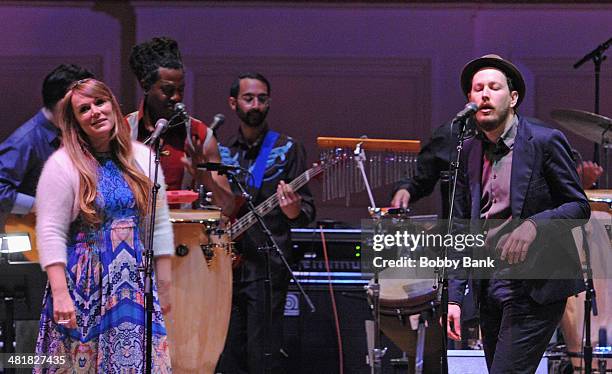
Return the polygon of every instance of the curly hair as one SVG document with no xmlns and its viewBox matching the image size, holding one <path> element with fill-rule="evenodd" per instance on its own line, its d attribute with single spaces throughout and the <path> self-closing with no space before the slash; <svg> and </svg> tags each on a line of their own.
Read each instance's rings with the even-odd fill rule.
<svg viewBox="0 0 612 374">
<path fill-rule="evenodd" d="M 91 145 L 88 137 L 79 124 L 75 116 L 72 101 L 74 93 L 93 98 L 100 98 L 110 101 L 112 106 L 112 114 L 110 120 L 114 125 L 110 141 L 110 150 L 113 158 L 121 171 L 134 195 L 136 205 L 141 216 L 145 215 L 148 208 L 147 200 L 152 182 L 136 165 L 133 153 L 129 127 L 124 125 L 123 118 L 118 102 L 108 87 L 102 82 L 90 78 L 75 82 L 69 89 L 65 96 L 59 103 L 59 113 L 58 124 L 63 134 L 63 145 L 79 174 L 79 205 L 82 216 L 88 224 L 98 224 L 102 221 L 95 207 L 95 200 L 97 196 L 97 169 L 99 165 L 95 157 L 95 152 Z"/>
<path fill-rule="evenodd" d="M 159 80 L 159 76 L 158 69 L 161 67 L 165 68 L 183 70 L 183 64 L 177 41 L 166 37 L 156 37 L 148 41 L 134 46 L 129 57 L 129 64 L 132 71 L 137 78 L 142 88 L 146 91 L 156 82 Z"/>
</svg>

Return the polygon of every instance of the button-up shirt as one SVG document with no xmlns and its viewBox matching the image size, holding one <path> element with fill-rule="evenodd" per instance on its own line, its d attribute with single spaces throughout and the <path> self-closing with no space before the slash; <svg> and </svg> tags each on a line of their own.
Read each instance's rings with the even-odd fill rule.
<svg viewBox="0 0 612 374">
<path fill-rule="evenodd" d="M 514 143 L 517 132 L 518 118 L 515 114 L 495 144 L 484 137 L 483 142 L 483 162 L 481 182 L 481 201 L 480 218 L 485 220 L 485 227 L 488 232 L 488 241 L 491 250 L 495 250 L 498 241 L 501 234 L 508 235 L 512 227 L 511 222 L 512 218 L 510 192 L 512 164 Z M 506 301 L 517 295 L 522 288 L 520 281 L 503 279 L 508 269 L 498 267 L 492 274 L 492 278 L 488 283 L 489 287 L 484 290 L 489 295 L 500 301 Z M 495 253 L 496 257 L 501 253 Z"/>
<path fill-rule="evenodd" d="M 268 156 L 261 188 L 250 187 L 246 188 L 253 198 L 253 202 L 256 206 L 276 193 L 277 186 L 281 180 L 289 183 L 306 170 L 306 154 L 303 146 L 292 138 L 281 134 L 276 141 Z M 265 222 L 288 261 L 292 263 L 291 248 L 291 227 L 298 227 L 305 226 L 315 218 L 315 209 L 312 195 L 307 184 L 297 191 L 301 197 L 301 211 L 298 217 L 292 220 L 285 216 L 278 206 L 264 217 Z M 265 272 L 265 266 L 264 257 L 258 247 L 265 245 L 267 240 L 265 235 L 259 226 L 255 223 L 236 244 L 238 250 L 244 260 L 244 264 L 235 273 L 233 278 L 237 281 L 251 281 L 264 278 Z M 254 143 L 248 143 L 240 132 L 227 143 L 229 147 L 218 145 L 223 164 L 240 166 L 250 171 L 255 167 L 257 157 L 260 153 L 263 140 L 268 131 L 267 126 Z M 286 272 L 278 257 L 274 255 L 271 258 L 271 272 L 273 277 L 286 277 Z M 248 210 L 243 205 L 237 216 L 243 216 Z M 232 188 L 236 194 L 240 192 L 232 182 Z"/>
<path fill-rule="evenodd" d="M 480 218 L 485 220 L 494 219 L 506 219 L 511 217 L 510 200 L 510 185 L 514 142 L 516 135 L 518 122 L 518 118 L 514 116 L 496 143 L 492 143 L 485 137 L 483 144 L 483 164 L 481 182 L 482 188 Z"/>
<path fill-rule="evenodd" d="M 58 149 L 60 144 L 60 131 L 49 119 L 50 115 L 45 113 L 43 108 L 37 114 L 22 125 L 9 136 L 5 141 L 0 144 L 0 211 L 2 215 L 2 222 L 7 213 L 24 214 L 30 212 L 34 203 L 34 198 L 38 181 L 44 164 L 50 155 Z"/>
</svg>

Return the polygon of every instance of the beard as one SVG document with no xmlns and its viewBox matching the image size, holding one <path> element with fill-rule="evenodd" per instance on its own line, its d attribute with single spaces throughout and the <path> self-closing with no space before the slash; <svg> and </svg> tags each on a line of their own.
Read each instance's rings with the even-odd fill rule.
<svg viewBox="0 0 612 374">
<path fill-rule="evenodd" d="M 264 122 L 268 112 L 269 108 L 267 108 L 263 111 L 256 109 L 252 109 L 247 112 L 244 111 L 238 107 L 236 107 L 236 111 L 238 116 L 241 120 L 244 123 L 248 126 L 253 128 L 258 127 Z"/>
<path fill-rule="evenodd" d="M 494 130 L 500 126 L 504 126 L 507 120 L 511 113 L 510 108 L 506 108 L 497 110 L 497 115 L 493 116 L 487 116 L 483 119 L 478 119 L 478 116 L 475 117 L 477 125 L 480 129 L 484 131 L 489 132 Z M 484 107 L 489 108 L 495 110 L 495 108 L 488 106 Z"/>
</svg>

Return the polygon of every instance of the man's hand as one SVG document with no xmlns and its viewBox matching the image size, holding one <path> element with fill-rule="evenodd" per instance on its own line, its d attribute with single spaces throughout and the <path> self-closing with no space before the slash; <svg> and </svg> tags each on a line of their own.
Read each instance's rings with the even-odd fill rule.
<svg viewBox="0 0 612 374">
<path fill-rule="evenodd" d="M 395 194 L 391 202 L 391 207 L 396 208 L 408 208 L 408 206 L 410 198 L 410 193 L 405 189 L 399 189 Z"/>
<path fill-rule="evenodd" d="M 461 318 L 461 309 L 459 305 L 449 303 L 448 306 L 447 327 L 448 337 L 453 340 L 457 341 L 461 341 L 461 326 L 460 322 Z"/>
<path fill-rule="evenodd" d="M 593 185 L 599 178 L 603 173 L 603 168 L 595 163 L 591 161 L 584 161 L 577 167 L 577 171 L 581 178 L 582 186 L 584 190 L 593 188 Z"/>
<path fill-rule="evenodd" d="M 280 207 L 283 213 L 290 219 L 294 219 L 298 217 L 301 211 L 301 196 L 295 192 L 293 190 L 290 185 L 286 184 L 284 181 L 280 181 L 277 187 L 277 195 L 279 202 Z"/>
<path fill-rule="evenodd" d="M 498 244 L 502 248 L 500 258 L 503 262 L 507 259 L 509 264 L 517 264 L 523 262 L 526 258 L 530 246 L 535 239 L 537 234 L 537 229 L 535 223 L 529 220 L 525 220 L 522 224 L 512 231 L 505 241 L 500 240 Z"/>
<path fill-rule="evenodd" d="M 181 160 L 183 164 L 190 174 L 195 177 L 197 170 L 197 164 L 208 162 L 208 158 L 205 152 L 203 145 L 203 141 L 199 140 L 197 136 L 192 136 L 192 142 L 195 148 L 191 148 L 188 141 L 186 139 L 184 148 L 186 152 L 186 154 Z"/>
</svg>

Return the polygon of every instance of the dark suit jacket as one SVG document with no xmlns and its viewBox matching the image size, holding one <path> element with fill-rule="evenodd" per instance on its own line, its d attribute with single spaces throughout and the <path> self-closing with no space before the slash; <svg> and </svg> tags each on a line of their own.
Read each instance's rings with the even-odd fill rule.
<svg viewBox="0 0 612 374">
<path fill-rule="evenodd" d="M 585 290 L 581 277 L 579 256 L 570 229 L 586 221 L 590 216 L 590 206 L 579 181 L 569 144 L 564 135 L 558 130 L 536 125 L 526 118 L 520 116 L 513 151 L 510 192 L 512 219 L 532 219 L 537 225 L 537 237 L 530 247 L 525 262 L 519 265 L 528 270 L 537 269 L 538 274 L 542 274 L 541 279 L 526 279 L 522 281 L 527 293 L 534 301 L 543 304 L 559 301 Z M 483 153 L 482 140 L 477 137 L 466 140 L 459 173 L 456 200 L 452 215 L 456 218 L 470 220 L 472 227 L 479 220 L 481 195 L 481 178 Z M 460 304 L 463 298 L 466 279 L 451 279 L 449 283 L 449 300 Z M 480 281 L 475 279 L 474 283 L 475 293 L 479 295 Z M 464 278 L 471 272 L 465 271 L 458 278 Z"/>
</svg>

